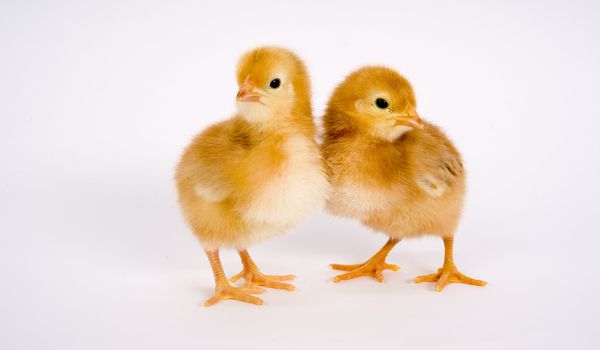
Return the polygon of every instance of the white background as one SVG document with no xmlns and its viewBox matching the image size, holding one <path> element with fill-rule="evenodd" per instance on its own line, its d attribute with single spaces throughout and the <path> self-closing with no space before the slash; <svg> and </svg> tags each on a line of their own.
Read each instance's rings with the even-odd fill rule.
<svg viewBox="0 0 600 350">
<path fill-rule="evenodd" d="M 0 349 L 200 349 L 217 348 L 308 349 L 401 349 L 597 349 L 600 344 L 600 279 L 598 275 L 600 168 L 599 114 L 600 4 L 594 1 L 434 2 L 412 1 L 340 1 L 319 4 L 260 1 L 22 1 L 1 0 L 0 17 Z M 416 275 L 434 272 L 442 264 L 443 244 L 433 237 L 400 242 L 388 260 L 401 266 L 399 273 L 386 272 L 384 285 L 366 278 L 333 285 L 328 263 L 359 263 L 374 253 L 387 239 L 354 222 L 319 213 L 289 233 L 250 250 L 265 273 L 297 273 L 297 292 L 267 291 L 263 308 L 227 300 L 210 309 L 200 306 L 212 293 L 213 277 L 203 251 L 179 215 L 172 176 L 179 154 L 196 132 L 233 114 L 236 89 L 234 71 L 239 55 L 262 43 L 289 47 L 304 58 L 312 76 L 315 116 L 320 117 L 332 88 L 348 73 L 364 64 L 382 63 L 401 71 L 414 85 L 421 115 L 443 127 L 463 152 L 469 176 L 468 202 L 456 242 L 456 262 L 465 274 L 490 282 L 486 289 L 453 284 L 438 295 L 431 284 L 410 283 Z M 234 251 L 223 251 L 222 257 L 227 274 L 237 273 L 241 266 Z"/>
</svg>

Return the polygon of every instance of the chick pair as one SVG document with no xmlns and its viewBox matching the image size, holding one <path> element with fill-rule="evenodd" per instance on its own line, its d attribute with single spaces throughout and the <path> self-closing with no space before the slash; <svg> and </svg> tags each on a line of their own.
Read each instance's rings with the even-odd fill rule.
<svg viewBox="0 0 600 350">
<path fill-rule="evenodd" d="M 294 275 L 275 276 L 263 274 L 248 254 L 247 247 L 281 233 L 299 223 L 324 204 L 334 214 L 358 219 L 364 224 L 390 236 L 388 243 L 367 262 L 356 265 L 331 265 L 335 269 L 348 272 L 334 278 L 335 282 L 362 276 L 371 276 L 382 282 L 382 270 L 398 268 L 385 262 L 386 255 L 400 239 L 435 232 L 443 237 L 446 248 L 444 264 L 437 274 L 417 277 L 417 282 L 436 281 L 438 291 L 451 281 L 482 285 L 486 283 L 469 278 L 459 273 L 452 260 L 452 240 L 460 215 L 465 188 L 464 172 L 458 152 L 438 128 L 421 120 L 416 113 L 414 93 L 409 83 L 395 71 L 380 67 L 367 67 L 354 72 L 336 88 L 324 116 L 325 136 L 321 150 L 315 140 L 316 129 L 312 116 L 309 79 L 305 65 L 297 55 L 285 49 L 274 47 L 261 47 L 241 56 L 237 71 L 237 114 L 229 120 L 213 125 L 196 137 L 183 153 L 175 175 L 180 204 L 186 221 L 199 239 L 209 259 L 215 277 L 215 293 L 204 305 L 209 306 L 227 298 L 260 305 L 263 300 L 253 295 L 263 292 L 262 287 L 295 290 L 288 282 Z M 235 248 L 239 253 L 244 269 L 230 280 L 245 279 L 245 286 L 237 288 L 229 284 L 219 260 L 219 251 L 221 247 Z"/>
</svg>

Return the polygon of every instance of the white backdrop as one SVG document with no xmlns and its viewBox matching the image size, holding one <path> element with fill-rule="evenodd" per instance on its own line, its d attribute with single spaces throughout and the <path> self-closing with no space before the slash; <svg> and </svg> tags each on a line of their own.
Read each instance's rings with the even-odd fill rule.
<svg viewBox="0 0 600 350">
<path fill-rule="evenodd" d="M 0 349 L 154 349 L 257 348 L 498 349 L 597 349 L 600 344 L 600 279 L 597 272 L 600 161 L 599 121 L 600 3 L 592 1 L 437 2 L 421 1 L 340 1 L 321 3 L 270 1 L 0 1 Z M 318 213 L 288 234 L 255 247 L 251 252 L 265 273 L 297 273 L 297 292 L 267 291 L 264 308 L 228 301 L 207 309 L 200 305 L 212 293 L 213 279 L 206 257 L 179 215 L 172 176 L 179 154 L 196 132 L 233 114 L 236 89 L 234 71 L 238 56 L 262 43 L 290 47 L 305 59 L 312 77 L 315 115 L 320 118 L 331 90 L 348 72 L 364 64 L 382 63 L 397 69 L 415 85 L 420 114 L 443 127 L 462 151 L 470 178 L 467 205 L 456 243 L 456 264 L 468 275 L 489 281 L 486 289 L 453 284 L 438 295 L 431 284 L 411 284 L 416 275 L 434 272 L 442 263 L 443 245 L 436 237 L 401 242 L 388 260 L 401 266 L 399 273 L 387 272 L 384 285 L 366 278 L 333 285 L 328 263 L 357 263 L 371 256 L 386 240 L 355 222 Z M 222 257 L 227 274 L 237 273 L 241 266 L 234 251 L 224 251 Z"/>
</svg>

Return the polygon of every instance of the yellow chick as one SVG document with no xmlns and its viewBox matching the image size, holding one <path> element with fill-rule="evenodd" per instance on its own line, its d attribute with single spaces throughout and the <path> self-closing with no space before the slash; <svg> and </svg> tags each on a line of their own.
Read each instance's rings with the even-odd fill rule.
<svg viewBox="0 0 600 350">
<path fill-rule="evenodd" d="M 385 260 L 389 252 L 401 239 L 430 234 L 442 236 L 445 247 L 444 265 L 434 274 L 417 277 L 416 282 L 437 282 L 436 290 L 441 291 L 448 283 L 457 282 L 480 286 L 485 286 L 486 282 L 470 278 L 459 272 L 453 261 L 453 239 L 461 214 L 465 192 L 465 174 L 459 152 L 439 128 L 432 124 L 421 120 L 416 111 L 415 95 L 409 82 L 395 71 L 384 67 L 370 66 L 358 70 L 349 75 L 335 90 L 328 104 L 324 118 L 325 131 L 322 154 L 330 168 L 330 180 L 332 191 L 327 203 L 327 209 L 333 214 L 357 219 L 365 225 L 390 237 L 386 245 L 365 263 L 353 265 L 331 264 L 332 268 L 348 272 L 334 277 L 334 283 L 366 275 L 383 282 L 382 271 L 386 269 L 398 271 L 397 265 L 387 264 Z"/>
<path fill-rule="evenodd" d="M 294 291 L 293 285 L 281 281 L 293 279 L 294 275 L 272 276 L 261 273 L 247 251 L 247 247 L 280 233 L 299 223 L 315 210 L 324 204 L 328 189 L 323 163 L 315 137 L 316 130 L 312 116 L 309 78 L 304 64 L 298 56 L 285 49 L 274 47 L 263 47 L 248 52 L 240 58 L 237 70 L 237 81 L 239 88 L 236 99 L 237 114 L 230 119 L 211 126 L 196 137 L 183 153 L 175 175 L 180 205 L 186 221 L 200 241 L 209 259 L 215 278 L 215 295 L 206 301 L 205 306 L 210 306 L 226 298 L 261 305 L 263 300 L 252 295 L 263 291 L 259 286 Z M 244 269 L 230 280 L 246 279 L 245 287 L 237 288 L 230 285 L 223 271 L 219 257 L 219 249 L 224 247 L 237 249 Z"/>
</svg>

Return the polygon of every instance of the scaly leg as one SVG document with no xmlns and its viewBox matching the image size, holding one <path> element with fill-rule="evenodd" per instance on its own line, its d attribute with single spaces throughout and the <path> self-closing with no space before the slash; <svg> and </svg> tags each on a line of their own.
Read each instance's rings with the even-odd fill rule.
<svg viewBox="0 0 600 350">
<path fill-rule="evenodd" d="M 333 280 L 333 282 L 339 282 L 345 280 L 353 279 L 358 277 L 367 276 L 375 278 L 377 281 L 382 282 L 384 281 L 382 273 L 386 268 L 394 271 L 398 271 L 399 267 L 396 265 L 386 263 L 385 260 L 392 248 L 401 240 L 390 238 L 386 244 L 373 256 L 368 260 L 362 264 L 350 265 L 331 264 L 330 266 L 335 270 L 350 271 L 350 272 L 336 276 Z"/>
<path fill-rule="evenodd" d="M 263 300 L 250 294 L 262 293 L 262 289 L 258 288 L 237 288 L 230 285 L 226 278 L 220 261 L 218 250 L 206 251 L 215 279 L 215 294 L 205 302 L 204 306 L 211 306 L 222 300 L 231 299 L 262 306 Z"/>
<path fill-rule="evenodd" d="M 427 282 L 437 282 L 436 287 L 436 292 L 441 292 L 446 285 L 450 283 L 463 283 L 478 286 L 485 286 L 487 282 L 468 277 L 459 272 L 453 261 L 453 238 L 447 238 L 443 238 L 445 249 L 445 254 L 443 267 L 439 269 L 437 273 L 433 274 L 418 276 L 415 280 L 416 283 Z"/>
<path fill-rule="evenodd" d="M 245 278 L 245 286 L 247 287 L 260 286 L 291 291 L 295 290 L 294 286 L 290 284 L 281 282 L 283 281 L 292 280 L 296 277 L 293 275 L 284 275 L 280 276 L 274 275 L 266 275 L 261 273 L 257 266 L 251 258 L 246 249 L 238 251 L 243 265 L 243 270 L 239 273 L 231 278 L 230 281 L 235 282 L 241 278 Z"/>
</svg>

